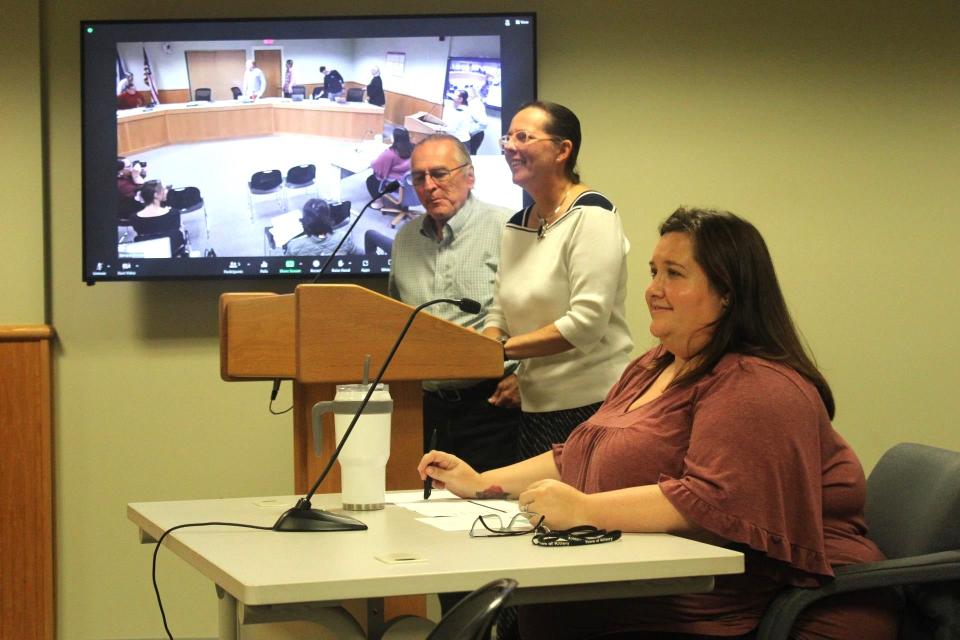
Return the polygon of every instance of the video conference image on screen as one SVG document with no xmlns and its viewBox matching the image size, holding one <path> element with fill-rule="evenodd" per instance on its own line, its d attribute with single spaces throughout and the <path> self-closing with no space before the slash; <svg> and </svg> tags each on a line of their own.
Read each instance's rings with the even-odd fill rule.
<svg viewBox="0 0 960 640">
<path fill-rule="evenodd" d="M 467 145 L 476 174 L 475 197 L 513 209 L 522 208 L 522 191 L 514 185 L 497 141 L 504 128 L 504 96 L 509 93 L 509 115 L 534 95 L 532 49 L 523 61 L 504 60 L 500 35 L 450 35 L 435 36 L 279 38 L 141 41 L 117 39 L 114 63 L 107 78 L 84 78 L 85 163 L 99 162 L 96 175 L 85 165 L 85 277 L 86 281 L 191 277 L 310 277 L 318 273 L 337 244 L 343 242 L 323 275 L 375 275 L 389 272 L 391 244 L 398 229 L 424 214 L 406 170 L 391 176 L 376 176 L 377 159 L 389 148 L 408 148 L 431 133 L 449 132 Z M 108 86 L 116 101 L 110 112 L 116 148 L 107 160 L 104 140 L 88 143 L 97 122 L 108 122 L 85 111 L 110 103 L 90 96 Z M 530 78 L 527 93 L 503 88 L 512 63 Z M 357 216 L 390 178 L 401 183 L 398 191 L 378 197 L 358 221 Z M 110 173 L 101 167 L 115 156 Z"/>
</svg>

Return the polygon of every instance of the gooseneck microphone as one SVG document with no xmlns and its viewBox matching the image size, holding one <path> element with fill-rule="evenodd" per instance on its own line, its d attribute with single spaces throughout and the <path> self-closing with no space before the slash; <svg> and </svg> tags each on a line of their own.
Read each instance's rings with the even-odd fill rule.
<svg viewBox="0 0 960 640">
<path fill-rule="evenodd" d="M 352 231 L 363 214 L 375 201 L 384 195 L 398 191 L 400 188 L 400 183 L 396 180 L 390 180 L 382 185 L 380 189 L 376 195 L 366 203 L 357 216 L 348 228 L 341 239 L 332 252 L 327 258 L 313 280 L 313 284 L 316 284 L 336 255 L 343 244 L 350 235 Z"/>
<path fill-rule="evenodd" d="M 400 187 L 399 181 L 391 180 L 382 185 L 376 196 L 369 200 L 348 228 L 341 239 L 332 252 L 327 258 L 314 278 L 311 284 L 316 284 L 329 265 L 332 261 L 343 244 L 350 235 L 360 218 L 370 205 L 379 198 L 388 193 L 392 193 L 398 191 Z M 281 383 L 281 379 L 277 378 L 273 382 L 269 408 L 270 413 L 274 415 L 280 415 L 290 410 L 278 411 L 273 411 L 272 404 L 276 398 Z M 472 313 L 479 313 L 479 310 Z M 299 235 L 303 235 L 307 232 L 305 232 Z"/>
<path fill-rule="evenodd" d="M 285 512 L 273 526 L 273 530 L 298 532 L 313 531 L 333 531 L 366 530 L 367 526 L 358 520 L 345 515 L 335 514 L 322 510 L 312 508 L 311 499 L 333 466 L 371 397 L 384 375 L 396 352 L 418 313 L 425 308 L 440 303 L 454 304 L 464 312 L 475 314 L 480 312 L 481 306 L 479 302 L 468 298 L 455 299 L 441 298 L 426 302 L 413 309 L 374 380 L 370 385 L 355 414 L 328 462 L 307 494 L 298 500 L 295 506 Z"/>
</svg>

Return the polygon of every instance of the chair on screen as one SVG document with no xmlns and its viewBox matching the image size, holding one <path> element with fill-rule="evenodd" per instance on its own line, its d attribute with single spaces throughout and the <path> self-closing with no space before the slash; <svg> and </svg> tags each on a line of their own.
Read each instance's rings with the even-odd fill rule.
<svg viewBox="0 0 960 640">
<path fill-rule="evenodd" d="M 348 88 L 346 95 L 346 102 L 362 102 L 365 90 L 365 89 L 361 87 L 359 88 Z"/>
<path fill-rule="evenodd" d="M 199 102 L 200 101 L 212 101 L 212 90 L 209 88 L 197 88 L 194 93 L 194 100 Z"/>
<path fill-rule="evenodd" d="M 319 198 L 319 189 L 316 183 L 316 166 L 311 164 L 292 166 L 288 171 L 284 183 L 288 196 L 291 190 L 304 189 L 312 187 Z"/>
<path fill-rule="evenodd" d="M 291 97 L 295 100 L 303 100 L 306 96 L 306 87 L 303 85 L 293 85 L 291 88 Z"/>
<path fill-rule="evenodd" d="M 400 180 L 400 188 L 397 192 L 386 194 L 382 197 L 382 202 L 381 213 L 392 213 L 396 214 L 390 224 L 391 227 L 395 227 L 408 218 L 413 217 L 414 213 L 409 208 L 421 205 L 412 183 L 411 173 L 407 173 Z"/>
<path fill-rule="evenodd" d="M 334 224 L 332 228 L 337 229 L 346 226 L 351 222 L 351 201 L 341 201 L 343 202 L 328 201 L 329 206 L 332 219 Z"/>
<path fill-rule="evenodd" d="M 173 257 L 179 257 L 188 255 L 189 249 L 187 242 L 187 235 L 182 227 L 179 212 L 172 210 L 160 216 L 145 217 L 133 216 L 132 225 L 136 232 L 135 241 L 140 242 L 163 238 L 167 239 L 170 244 L 170 252 Z"/>
<path fill-rule="evenodd" d="M 255 172 L 248 183 L 249 195 L 249 205 L 252 222 L 254 219 L 254 195 L 259 195 L 276 194 L 276 201 L 282 213 L 285 207 L 283 193 L 283 177 L 279 170 L 275 169 Z"/>
<path fill-rule="evenodd" d="M 230 89 L 234 100 L 238 99 L 242 94 L 241 88 L 234 86 L 233 85 Z"/>
<path fill-rule="evenodd" d="M 167 192 L 166 201 L 166 205 L 179 212 L 181 215 L 202 210 L 206 238 L 210 237 L 207 214 L 204 201 L 198 188 L 194 187 L 182 187 L 178 188 L 170 188 Z"/>
</svg>

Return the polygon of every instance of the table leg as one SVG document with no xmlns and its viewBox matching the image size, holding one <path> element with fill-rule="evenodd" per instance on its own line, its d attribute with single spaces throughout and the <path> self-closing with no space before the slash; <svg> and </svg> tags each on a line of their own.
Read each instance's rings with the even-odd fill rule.
<svg viewBox="0 0 960 640">
<path fill-rule="evenodd" d="M 218 622 L 219 634 L 219 640 L 239 640 L 238 625 L 238 604 L 236 599 L 230 594 L 220 587 L 216 585 L 216 591 L 218 599 L 218 608 L 219 618 Z"/>
</svg>

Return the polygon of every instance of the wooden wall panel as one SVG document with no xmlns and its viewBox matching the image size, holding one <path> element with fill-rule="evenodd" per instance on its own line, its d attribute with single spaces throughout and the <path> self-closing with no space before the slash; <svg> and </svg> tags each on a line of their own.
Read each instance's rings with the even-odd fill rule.
<svg viewBox="0 0 960 640">
<path fill-rule="evenodd" d="M 0 638 L 22 640 L 53 640 L 55 633 L 53 537 L 53 497 L 50 344 L 52 329 L 44 326 L 0 326 L 0 476 Z"/>
<path fill-rule="evenodd" d="M 190 101 L 191 97 L 189 88 L 184 88 L 180 89 L 158 89 L 159 104 L 172 104 L 185 103 Z M 152 98 L 150 92 L 140 92 L 142 97 L 144 97 L 144 104 L 149 104 Z"/>
<path fill-rule="evenodd" d="M 395 125 L 401 126 L 406 116 L 417 112 L 424 111 L 429 113 L 438 117 L 442 117 L 442 104 L 434 103 L 430 101 L 394 92 L 386 91 L 385 120 Z"/>
</svg>

